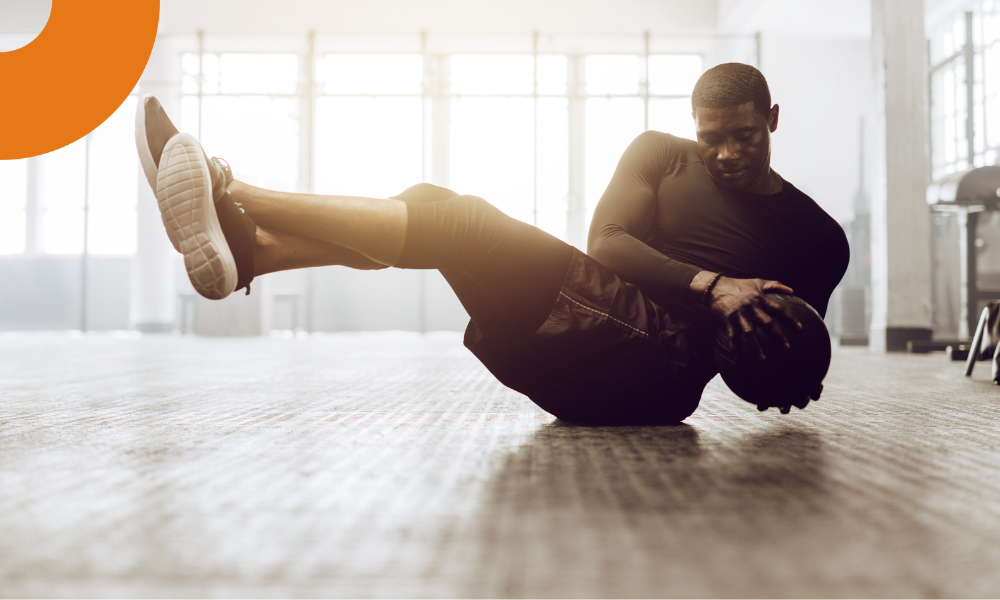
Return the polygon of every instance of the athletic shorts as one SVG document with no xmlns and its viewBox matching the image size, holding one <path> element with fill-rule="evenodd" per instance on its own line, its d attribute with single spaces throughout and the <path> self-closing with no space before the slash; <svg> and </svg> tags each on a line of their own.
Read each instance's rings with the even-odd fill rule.
<svg viewBox="0 0 1000 600">
<path fill-rule="evenodd" d="M 616 422 L 679 422 L 696 410 L 706 383 L 716 374 L 712 345 L 713 331 L 683 306 L 663 307 L 648 300 L 637 287 L 626 282 L 587 255 L 575 249 L 561 288 L 547 319 L 531 337 L 516 339 L 502 326 L 484 332 L 472 321 L 465 333 L 465 346 L 505 385 L 526 395 L 547 412 L 571 421 Z"/>
</svg>

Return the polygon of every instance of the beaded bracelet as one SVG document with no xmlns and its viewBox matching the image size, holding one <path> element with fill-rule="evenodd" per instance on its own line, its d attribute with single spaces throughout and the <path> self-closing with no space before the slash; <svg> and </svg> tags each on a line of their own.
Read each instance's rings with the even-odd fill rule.
<svg viewBox="0 0 1000 600">
<path fill-rule="evenodd" d="M 706 306 L 710 305 L 710 295 L 712 291 L 716 285 L 718 281 L 722 276 L 722 273 L 717 273 L 710 282 L 704 291 L 702 297 L 702 304 Z"/>
</svg>

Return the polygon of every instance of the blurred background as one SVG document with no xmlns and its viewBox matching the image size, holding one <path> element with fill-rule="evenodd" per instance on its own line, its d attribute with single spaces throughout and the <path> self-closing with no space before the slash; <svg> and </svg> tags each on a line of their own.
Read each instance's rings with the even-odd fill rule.
<svg viewBox="0 0 1000 600">
<path fill-rule="evenodd" d="M 254 282 L 252 294 L 214 303 L 195 296 L 160 224 L 154 198 L 140 173 L 132 136 L 135 105 L 144 93 L 158 96 L 181 130 L 197 135 L 209 154 L 226 158 L 240 180 L 277 190 L 387 197 L 421 180 L 479 196 L 583 250 L 591 214 L 627 144 L 649 128 L 693 139 L 689 94 L 700 73 L 715 64 L 739 60 L 761 68 L 782 115 L 774 140 L 773 167 L 844 225 L 852 240 L 852 268 L 832 304 L 830 324 L 846 343 L 868 343 L 872 302 L 869 216 L 888 142 L 880 128 L 875 60 L 872 1 L 732 0 L 511 0 L 496 2 L 445 0 L 284 0 L 161 0 L 160 32 L 147 69 L 134 92 L 111 118 L 84 140 L 42 157 L 0 163 L 0 331 L 121 331 L 210 335 L 305 335 L 322 332 L 392 330 L 416 331 L 463 330 L 467 317 L 439 273 L 411 271 L 354 272 L 340 266 L 269 275 Z M 914 125 L 927 141 L 927 185 L 961 171 L 997 163 L 1000 132 L 1000 4 L 990 0 L 926 0 L 921 7 L 927 52 L 916 59 L 928 96 L 923 121 Z M 932 322 L 919 324 L 941 336 L 968 335 L 960 279 L 962 214 L 938 211 L 931 216 L 932 256 L 912 258 L 932 265 Z M 0 0 L 0 52 L 27 44 L 45 26 L 52 0 Z M 1000 222 L 982 215 L 975 238 L 979 286 L 1000 285 Z M 68 111 L 78 90 L 66 89 Z M 912 201 L 927 210 L 920 194 Z"/>
</svg>

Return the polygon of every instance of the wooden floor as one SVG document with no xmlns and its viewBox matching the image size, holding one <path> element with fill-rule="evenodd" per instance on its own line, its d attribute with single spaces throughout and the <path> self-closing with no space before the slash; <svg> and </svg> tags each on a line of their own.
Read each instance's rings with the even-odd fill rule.
<svg viewBox="0 0 1000 600">
<path fill-rule="evenodd" d="M 678 427 L 580 427 L 560 423 L 496 382 L 461 346 L 458 337 L 368 334 L 302 339 L 0 337 L 0 596 L 698 597 L 1000 597 L 1000 389 L 988 383 L 988 363 L 981 364 L 975 381 L 961 377 L 962 366 L 937 355 L 876 357 L 856 349 L 838 351 L 823 399 L 802 412 L 760 414 L 713 380 L 696 414 Z"/>
</svg>

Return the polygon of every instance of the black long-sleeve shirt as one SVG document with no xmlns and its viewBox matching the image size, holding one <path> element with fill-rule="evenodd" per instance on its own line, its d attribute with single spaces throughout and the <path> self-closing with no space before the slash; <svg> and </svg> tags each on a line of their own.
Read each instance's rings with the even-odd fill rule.
<svg viewBox="0 0 1000 600">
<path fill-rule="evenodd" d="M 650 130 L 636 138 L 624 153 L 608 187 L 595 210 L 589 234 L 588 253 L 626 281 L 636 284 L 651 300 L 663 304 L 687 301 L 689 284 L 700 270 L 714 271 L 733 278 L 760 278 L 778 281 L 792 288 L 796 294 L 825 316 L 830 296 L 846 271 L 850 250 L 842 227 L 809 197 L 785 181 L 781 192 L 769 196 L 731 191 L 716 184 L 704 167 L 696 142 Z"/>
</svg>

